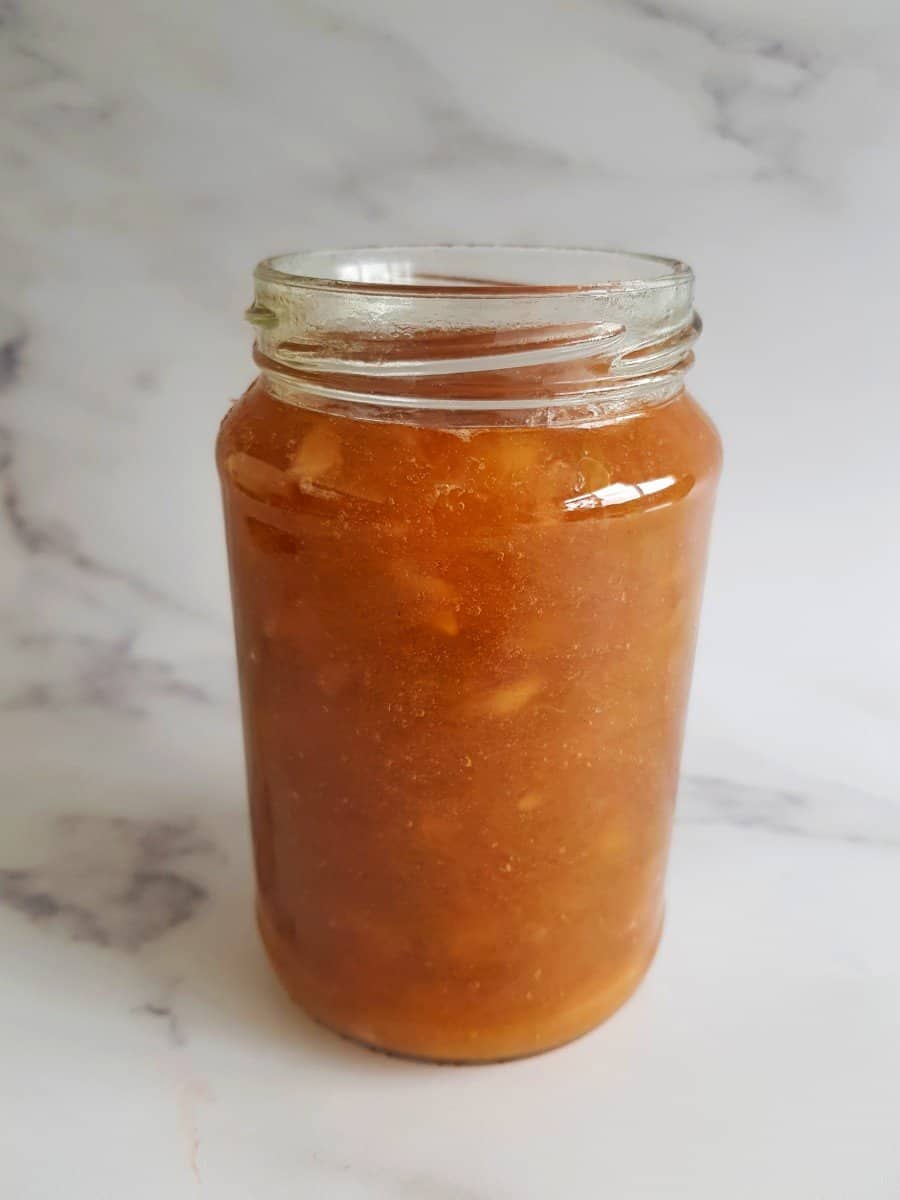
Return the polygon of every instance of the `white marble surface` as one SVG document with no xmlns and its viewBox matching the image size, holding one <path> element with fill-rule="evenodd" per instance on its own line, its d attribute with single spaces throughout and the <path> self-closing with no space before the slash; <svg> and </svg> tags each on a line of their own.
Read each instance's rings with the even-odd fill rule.
<svg viewBox="0 0 900 1200">
<path fill-rule="evenodd" d="M 0 759 L 0 1192 L 20 1200 L 247 1200 L 529 1200 L 533 1198 L 894 1200 L 900 1193 L 896 1131 L 900 1100 L 900 686 L 896 336 L 900 187 L 900 10 L 894 1 L 580 0 L 212 3 L 15 0 L 0 5 L 0 253 L 1 754 Z M 689 731 L 665 945 L 644 989 L 611 1023 L 574 1046 L 523 1064 L 473 1069 L 431 1068 L 380 1058 L 320 1032 L 291 1009 L 269 977 L 253 932 L 239 734 L 212 440 L 219 414 L 250 377 L 249 334 L 240 321 L 255 258 L 288 247 L 400 239 L 557 241 L 624 245 L 679 254 L 695 264 L 706 327 L 693 384 L 724 432 L 727 457 Z"/>
</svg>

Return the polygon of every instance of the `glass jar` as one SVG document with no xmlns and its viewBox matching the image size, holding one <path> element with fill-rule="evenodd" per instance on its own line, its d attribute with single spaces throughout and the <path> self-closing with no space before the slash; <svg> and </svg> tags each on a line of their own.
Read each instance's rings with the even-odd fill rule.
<svg viewBox="0 0 900 1200">
<path fill-rule="evenodd" d="M 526 1055 L 569 1041 L 609 1016 L 634 991 L 654 955 L 663 920 L 663 884 L 720 446 L 714 427 L 682 386 L 696 333 L 691 271 L 673 260 L 598 251 L 448 247 L 295 254 L 260 264 L 251 319 L 261 375 L 224 418 L 218 442 L 231 573 L 262 938 L 275 969 L 292 997 L 323 1024 L 375 1048 L 440 1061 L 496 1060 Z"/>
</svg>

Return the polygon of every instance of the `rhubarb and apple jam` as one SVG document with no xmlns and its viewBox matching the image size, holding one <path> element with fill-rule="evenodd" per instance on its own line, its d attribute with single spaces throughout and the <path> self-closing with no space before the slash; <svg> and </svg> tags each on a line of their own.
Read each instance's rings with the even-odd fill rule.
<svg viewBox="0 0 900 1200">
<path fill-rule="evenodd" d="M 594 251 L 447 248 L 297 254 L 260 264 L 253 308 L 260 377 L 228 412 L 218 439 L 232 585 L 261 931 L 271 962 L 291 996 L 317 1020 L 372 1047 L 439 1061 L 497 1060 L 540 1052 L 584 1033 L 621 1006 L 647 971 L 661 932 L 665 870 L 720 446 L 714 427 L 682 385 L 696 331 L 691 272 L 675 261 Z"/>
</svg>

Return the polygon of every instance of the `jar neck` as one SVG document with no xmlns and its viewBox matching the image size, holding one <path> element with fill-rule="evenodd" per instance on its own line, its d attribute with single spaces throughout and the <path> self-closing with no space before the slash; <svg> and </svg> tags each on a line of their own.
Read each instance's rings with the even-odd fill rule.
<svg viewBox="0 0 900 1200">
<path fill-rule="evenodd" d="M 404 419 L 403 413 L 430 411 L 455 424 L 494 423 L 559 423 L 574 411 L 582 421 L 586 407 L 595 420 L 615 419 L 679 394 L 701 324 L 693 308 L 693 276 L 687 267 L 673 261 L 595 251 L 545 251 L 509 248 L 436 247 L 284 256 L 257 267 L 255 299 L 247 315 L 257 330 L 255 354 L 269 392 L 288 403 L 343 410 L 362 419 Z M 600 282 L 578 283 L 577 273 L 604 273 Z M 574 282 L 540 282 L 549 273 L 565 280 L 567 270 L 577 277 Z M 637 265 L 647 278 L 616 278 Z"/>
</svg>

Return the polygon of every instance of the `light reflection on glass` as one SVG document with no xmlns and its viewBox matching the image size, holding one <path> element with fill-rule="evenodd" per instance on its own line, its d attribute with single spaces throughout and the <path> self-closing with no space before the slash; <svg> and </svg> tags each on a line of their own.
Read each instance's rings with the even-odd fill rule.
<svg viewBox="0 0 900 1200">
<path fill-rule="evenodd" d="M 613 483 L 599 489 L 572 497 L 564 501 L 565 510 L 572 511 L 627 504 L 651 496 L 667 489 L 677 483 L 676 476 L 667 475 L 638 484 Z"/>
</svg>

